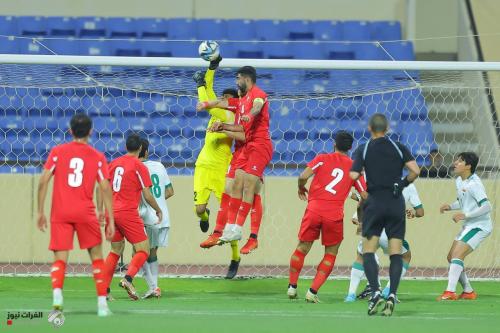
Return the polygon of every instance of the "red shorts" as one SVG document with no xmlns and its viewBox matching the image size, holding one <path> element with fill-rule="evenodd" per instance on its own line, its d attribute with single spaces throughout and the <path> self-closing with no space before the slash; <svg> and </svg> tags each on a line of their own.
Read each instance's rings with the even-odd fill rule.
<svg viewBox="0 0 500 333">
<path fill-rule="evenodd" d="M 112 242 L 119 242 L 125 239 L 132 244 L 135 244 L 147 240 L 147 236 L 142 219 L 140 217 L 137 212 L 128 212 L 124 211 L 115 213 L 115 234 L 113 237 Z"/>
<path fill-rule="evenodd" d="M 338 244 L 343 240 L 343 220 L 333 220 L 325 218 L 307 209 L 306 208 L 301 224 L 300 230 L 298 236 L 299 240 L 303 242 L 311 242 L 319 239 L 320 232 L 323 246 L 330 246 Z"/>
<path fill-rule="evenodd" d="M 73 245 L 74 233 L 76 232 L 79 243 L 81 249 L 88 249 L 96 246 L 102 244 L 102 239 L 100 226 L 95 216 L 87 222 L 80 222 L 76 223 L 68 222 L 51 222 L 50 227 L 50 239 L 49 250 L 56 251 L 64 251 L 73 249 Z"/>
<path fill-rule="evenodd" d="M 269 144 L 265 143 L 262 144 L 256 143 L 249 144 L 244 146 L 244 149 L 238 158 L 234 169 L 241 169 L 247 173 L 262 178 L 266 167 L 272 159 L 272 145 L 269 141 Z"/>
</svg>

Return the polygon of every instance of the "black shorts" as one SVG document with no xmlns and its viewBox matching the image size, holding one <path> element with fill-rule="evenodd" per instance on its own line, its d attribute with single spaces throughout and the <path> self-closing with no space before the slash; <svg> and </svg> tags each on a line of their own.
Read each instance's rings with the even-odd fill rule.
<svg viewBox="0 0 500 333">
<path fill-rule="evenodd" d="M 391 192 L 380 191 L 370 195 L 364 204 L 363 209 L 362 234 L 363 237 L 369 238 L 373 236 L 380 236 L 384 228 L 389 239 L 394 238 L 403 240 L 405 235 L 406 220 L 405 209 L 405 202 L 403 197 L 401 194 L 399 197 L 395 198 Z"/>
</svg>

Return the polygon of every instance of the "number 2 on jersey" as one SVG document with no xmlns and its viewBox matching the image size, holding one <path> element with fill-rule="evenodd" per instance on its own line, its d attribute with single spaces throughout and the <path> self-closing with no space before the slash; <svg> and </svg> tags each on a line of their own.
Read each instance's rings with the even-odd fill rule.
<svg viewBox="0 0 500 333">
<path fill-rule="evenodd" d="M 80 158 L 72 158 L 69 163 L 69 167 L 74 170 L 72 174 L 71 172 L 68 176 L 68 185 L 72 187 L 80 187 L 83 181 L 83 173 L 82 173 L 84 166 L 84 161 Z"/>
<path fill-rule="evenodd" d="M 329 184 L 325 186 L 325 190 L 335 195 L 337 193 L 335 189 L 334 188 L 343 178 L 344 177 L 344 173 L 342 169 L 336 168 L 334 169 L 333 170 L 331 175 L 335 178 L 329 183 Z"/>
<path fill-rule="evenodd" d="M 124 168 L 122 167 L 117 167 L 115 170 L 114 176 L 113 179 L 113 191 L 115 192 L 119 192 L 121 187 L 122 177 L 124 173 Z"/>
</svg>

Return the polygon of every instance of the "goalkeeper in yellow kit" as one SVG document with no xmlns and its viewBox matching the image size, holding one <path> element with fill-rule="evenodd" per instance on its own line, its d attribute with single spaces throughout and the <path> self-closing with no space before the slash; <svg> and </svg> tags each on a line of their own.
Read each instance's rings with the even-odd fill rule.
<svg viewBox="0 0 500 333">
<path fill-rule="evenodd" d="M 208 201 L 212 192 L 220 203 L 222 195 L 225 190 L 225 182 L 226 174 L 232 157 L 232 153 L 231 149 L 233 140 L 224 133 L 211 132 L 207 131 L 204 144 L 198 156 L 195 164 L 194 179 L 194 201 L 196 214 L 200 219 L 200 228 L 202 232 L 207 232 L 209 228 L 209 216 L 210 212 L 207 208 Z M 209 68 L 205 73 L 198 71 L 194 74 L 193 78 L 197 85 L 198 97 L 200 102 L 212 101 L 218 99 L 213 88 L 215 71 L 222 59 L 220 56 L 215 60 L 210 62 Z M 234 124 L 234 113 L 225 109 L 215 108 L 207 109 L 211 116 L 207 128 L 210 128 L 214 122 L 218 122 Z M 232 251 L 232 262 L 239 262 L 240 258 L 237 240 L 230 243 Z M 232 98 L 238 98 L 238 93 L 236 89 L 224 89 L 222 96 L 223 99 Z"/>
</svg>

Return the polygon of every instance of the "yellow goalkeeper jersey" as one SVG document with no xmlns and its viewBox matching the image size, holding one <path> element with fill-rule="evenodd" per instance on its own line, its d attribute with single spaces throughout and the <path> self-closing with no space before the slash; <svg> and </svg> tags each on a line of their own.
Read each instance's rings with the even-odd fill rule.
<svg viewBox="0 0 500 333">
<path fill-rule="evenodd" d="M 213 133 L 207 131 L 204 144 L 199 154 L 195 165 L 201 167 L 218 170 L 222 168 L 226 170 L 231 160 L 232 156 L 231 145 L 232 147 L 232 139 L 222 133 Z M 211 117 L 208 124 L 208 128 L 216 121 L 220 121 L 226 123 L 234 123 L 234 115 L 232 112 L 222 109 L 214 108 L 209 110 Z"/>
</svg>

